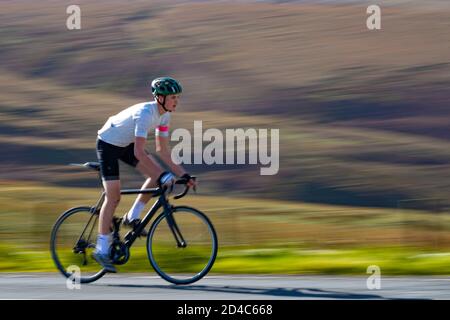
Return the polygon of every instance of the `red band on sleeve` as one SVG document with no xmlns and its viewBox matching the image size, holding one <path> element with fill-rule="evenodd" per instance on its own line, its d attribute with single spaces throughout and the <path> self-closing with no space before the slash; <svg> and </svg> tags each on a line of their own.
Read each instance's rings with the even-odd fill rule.
<svg viewBox="0 0 450 320">
<path fill-rule="evenodd" d="M 158 129 L 160 132 L 167 132 L 169 129 L 169 127 L 167 126 L 159 126 Z"/>
</svg>

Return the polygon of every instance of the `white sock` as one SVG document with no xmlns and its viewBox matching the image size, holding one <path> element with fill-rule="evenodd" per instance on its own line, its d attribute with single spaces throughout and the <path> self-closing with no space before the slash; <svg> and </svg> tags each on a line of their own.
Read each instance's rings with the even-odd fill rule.
<svg viewBox="0 0 450 320">
<path fill-rule="evenodd" d="M 111 234 L 104 235 L 100 234 L 99 233 L 97 240 L 96 251 L 101 254 L 104 255 L 109 253 L 110 243 L 111 245 L 112 239 Z"/>
<path fill-rule="evenodd" d="M 141 213 L 144 208 L 146 204 L 143 202 L 137 200 L 137 198 L 132 207 L 129 211 L 127 215 L 129 221 L 131 221 L 139 218 Z"/>
</svg>

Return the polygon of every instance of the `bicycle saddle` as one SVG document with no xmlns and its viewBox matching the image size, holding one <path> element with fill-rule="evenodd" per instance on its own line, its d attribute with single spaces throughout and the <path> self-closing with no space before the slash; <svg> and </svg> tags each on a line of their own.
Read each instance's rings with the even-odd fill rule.
<svg viewBox="0 0 450 320">
<path fill-rule="evenodd" d="M 96 171 L 100 171 L 100 164 L 97 162 L 87 162 L 83 164 L 75 163 L 70 164 L 70 165 L 75 166 L 80 166 Z"/>
</svg>

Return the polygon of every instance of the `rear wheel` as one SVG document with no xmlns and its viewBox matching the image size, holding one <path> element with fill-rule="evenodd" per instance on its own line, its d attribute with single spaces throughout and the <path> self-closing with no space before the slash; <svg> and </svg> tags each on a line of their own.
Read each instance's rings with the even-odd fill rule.
<svg viewBox="0 0 450 320">
<path fill-rule="evenodd" d="M 91 213 L 91 207 L 77 207 L 69 210 L 62 214 L 55 224 L 52 230 L 50 248 L 52 256 L 57 268 L 65 277 L 77 280 L 81 283 L 87 283 L 95 281 L 102 277 L 105 273 L 104 269 L 91 257 L 95 249 L 98 230 L 98 214 Z"/>
<path fill-rule="evenodd" d="M 207 274 L 211 268 L 217 255 L 218 245 L 216 233 L 212 224 L 206 215 L 194 208 L 184 207 L 174 207 L 169 215 L 165 212 L 159 215 L 151 227 L 147 240 L 147 250 L 149 259 L 151 264 L 157 273 L 165 280 L 175 284 L 189 284 L 199 280 Z M 170 227 L 170 221 L 174 221 L 179 231 L 180 236 L 179 238 L 185 241 L 178 243 L 173 233 L 173 228 Z"/>
</svg>

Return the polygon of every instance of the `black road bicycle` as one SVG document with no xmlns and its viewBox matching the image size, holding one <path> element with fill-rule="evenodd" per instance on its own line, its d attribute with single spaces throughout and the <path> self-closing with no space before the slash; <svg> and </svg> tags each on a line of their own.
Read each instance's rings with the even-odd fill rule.
<svg viewBox="0 0 450 320">
<path fill-rule="evenodd" d="M 148 258 L 155 271 L 166 281 L 176 284 L 189 284 L 199 280 L 209 272 L 216 258 L 218 247 L 217 235 L 211 222 L 205 214 L 194 208 L 186 206 L 172 206 L 165 191 L 160 188 L 150 188 L 148 189 L 131 189 L 121 190 L 121 194 L 125 195 L 136 194 L 150 194 L 158 198 L 140 223 L 135 229 L 128 232 L 121 239 L 120 230 L 122 218 L 113 217 L 112 227 L 113 238 L 110 253 L 111 259 L 115 265 L 124 265 L 130 259 L 130 248 L 161 207 L 162 211 L 153 222 L 148 232 L 146 246 Z M 72 208 L 62 214 L 56 222 L 52 230 L 50 248 L 53 259 L 59 271 L 66 277 L 72 279 L 76 276 L 80 283 L 89 283 L 97 280 L 107 273 L 93 258 L 92 254 L 95 249 L 98 231 L 98 221 L 100 209 L 105 199 L 104 189 L 96 205 L 92 207 L 84 206 Z M 74 164 L 99 172 L 99 162 L 88 162 L 83 164 Z M 186 180 L 180 179 L 175 183 L 184 185 L 184 191 L 173 198 L 180 199 L 189 192 Z"/>
</svg>

